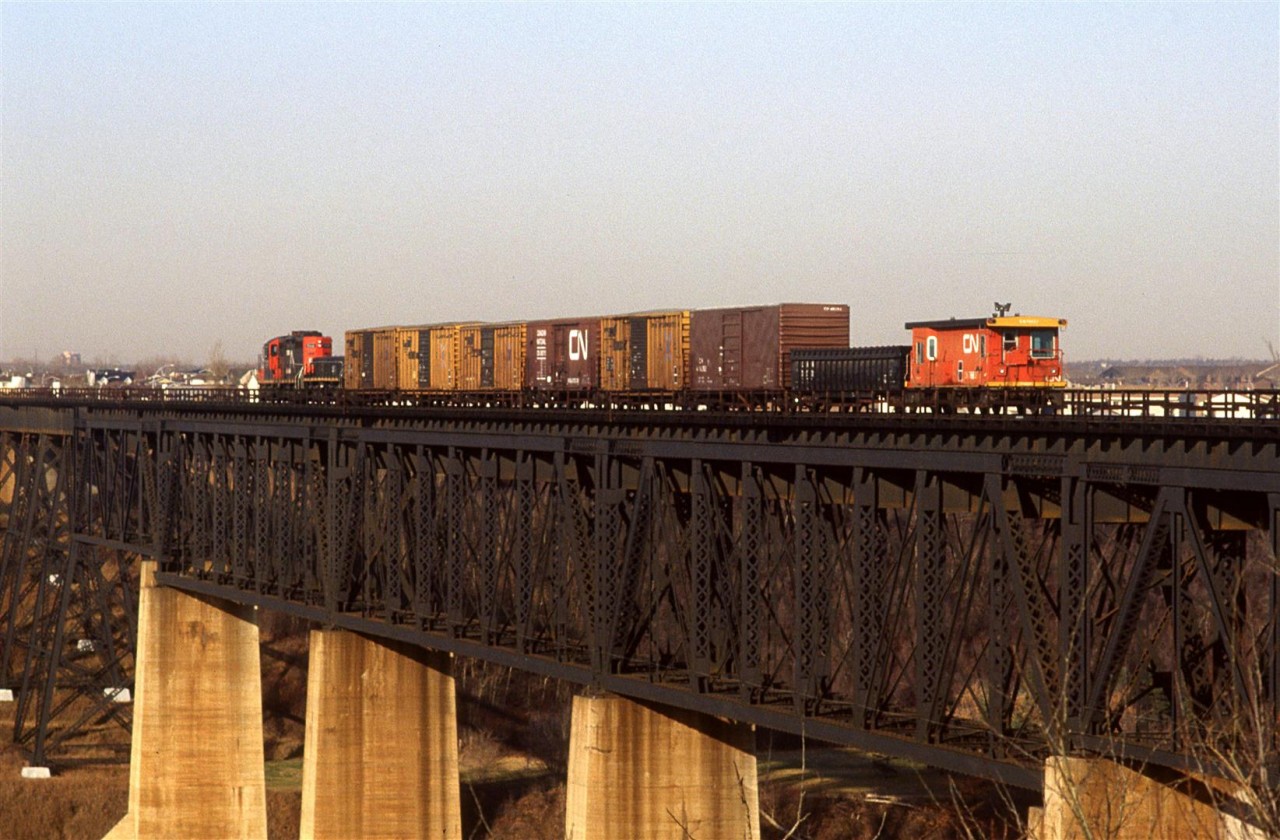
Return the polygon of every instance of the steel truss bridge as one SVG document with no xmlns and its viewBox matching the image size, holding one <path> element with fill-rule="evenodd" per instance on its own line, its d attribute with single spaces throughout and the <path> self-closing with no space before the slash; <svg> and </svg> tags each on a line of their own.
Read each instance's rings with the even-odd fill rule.
<svg viewBox="0 0 1280 840">
<path fill-rule="evenodd" d="M 1257 767 L 1275 759 L 1280 690 L 1280 425 L 1273 419 L 795 414 L 422 409 L 76 400 L 63 395 L 0 399 L 0 685 L 15 696 L 13 736 L 42 765 L 111 758 L 101 739 L 85 743 L 86 729 L 114 721 L 127 734 L 136 614 L 137 559 L 155 558 L 162 584 L 616 692 L 1035 789 L 1046 754 L 1090 751 L 1170 768 L 1215 770 L 1229 757 Z"/>
</svg>

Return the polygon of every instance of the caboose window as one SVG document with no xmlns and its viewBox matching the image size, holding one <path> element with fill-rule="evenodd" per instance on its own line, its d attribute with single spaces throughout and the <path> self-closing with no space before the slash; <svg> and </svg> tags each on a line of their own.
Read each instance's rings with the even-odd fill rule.
<svg viewBox="0 0 1280 840">
<path fill-rule="evenodd" d="M 963 359 L 959 359 L 956 364 L 956 377 L 957 381 L 962 381 L 964 374 L 964 366 Z"/>
<path fill-rule="evenodd" d="M 938 350 L 938 340 L 936 336 L 929 336 L 926 340 L 926 352 L 927 358 L 931 361 L 937 360 Z"/>
<path fill-rule="evenodd" d="M 1005 352 L 1016 350 L 1017 348 L 1017 332 L 1007 332 L 1003 334 L 1003 348 Z"/>
<path fill-rule="evenodd" d="M 917 341 L 915 345 L 916 364 L 922 364 L 924 360 L 924 347 L 923 342 Z"/>
<path fill-rule="evenodd" d="M 1039 329 L 1031 331 L 1031 358 L 1052 358 L 1054 354 L 1054 348 L 1056 336 L 1055 331 L 1051 329 Z"/>
</svg>

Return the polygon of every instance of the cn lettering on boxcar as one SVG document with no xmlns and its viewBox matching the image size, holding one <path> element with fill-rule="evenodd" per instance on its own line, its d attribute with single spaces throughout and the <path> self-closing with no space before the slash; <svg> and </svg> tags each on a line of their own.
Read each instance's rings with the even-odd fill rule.
<svg viewBox="0 0 1280 840">
<path fill-rule="evenodd" d="M 589 343 L 588 334 L 582 330 L 578 329 L 570 329 L 568 336 L 568 347 L 569 357 L 571 361 L 586 361 L 589 357 Z"/>
</svg>

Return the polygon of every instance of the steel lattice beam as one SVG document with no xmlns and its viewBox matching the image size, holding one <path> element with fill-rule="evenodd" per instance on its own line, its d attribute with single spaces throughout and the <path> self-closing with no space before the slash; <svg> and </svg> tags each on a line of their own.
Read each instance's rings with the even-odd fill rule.
<svg viewBox="0 0 1280 840">
<path fill-rule="evenodd" d="M 1275 708 L 1280 682 L 1276 557 L 1280 519 L 1279 433 L 1217 436 L 1202 427 L 1121 434 L 1072 422 L 913 418 L 911 423 L 839 417 L 627 418 L 620 422 L 560 413 L 302 415 L 262 410 L 164 407 L 152 411 L 93 408 L 0 413 L 0 486 L 13 488 L 0 505 L 0 628 L 6 641 L 0 678 L 19 694 L 19 733 L 41 757 L 72 743 L 59 727 L 72 715 L 60 700 L 86 672 L 96 689 L 127 684 L 131 644 L 130 557 L 158 556 L 164 583 L 646 698 L 1032 786 L 1038 777 L 1026 762 L 1073 745 L 1184 766 L 1204 766 L 1196 742 L 1224 737 L 1221 709 Z M 76 625 L 93 626 L 103 664 L 86 670 L 69 647 L 85 635 Z"/>
</svg>

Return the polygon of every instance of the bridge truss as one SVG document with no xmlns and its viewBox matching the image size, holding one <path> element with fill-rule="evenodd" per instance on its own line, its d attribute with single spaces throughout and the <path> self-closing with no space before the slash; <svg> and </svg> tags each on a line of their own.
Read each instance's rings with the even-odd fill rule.
<svg viewBox="0 0 1280 840">
<path fill-rule="evenodd" d="M 118 689 L 131 687 L 137 557 L 156 558 L 160 583 L 646 699 L 1033 788 L 1040 786 L 1039 761 L 1053 753 L 1093 752 L 1153 764 L 1239 775 L 1275 760 L 1280 654 L 1280 428 L 1272 421 L 1128 421 L 1118 418 L 803 416 L 189 406 L 51 406 L 0 406 L 0 632 L 0 685 L 16 692 L 14 736 L 41 763 L 73 760 L 88 721 L 129 723 Z"/>
</svg>

